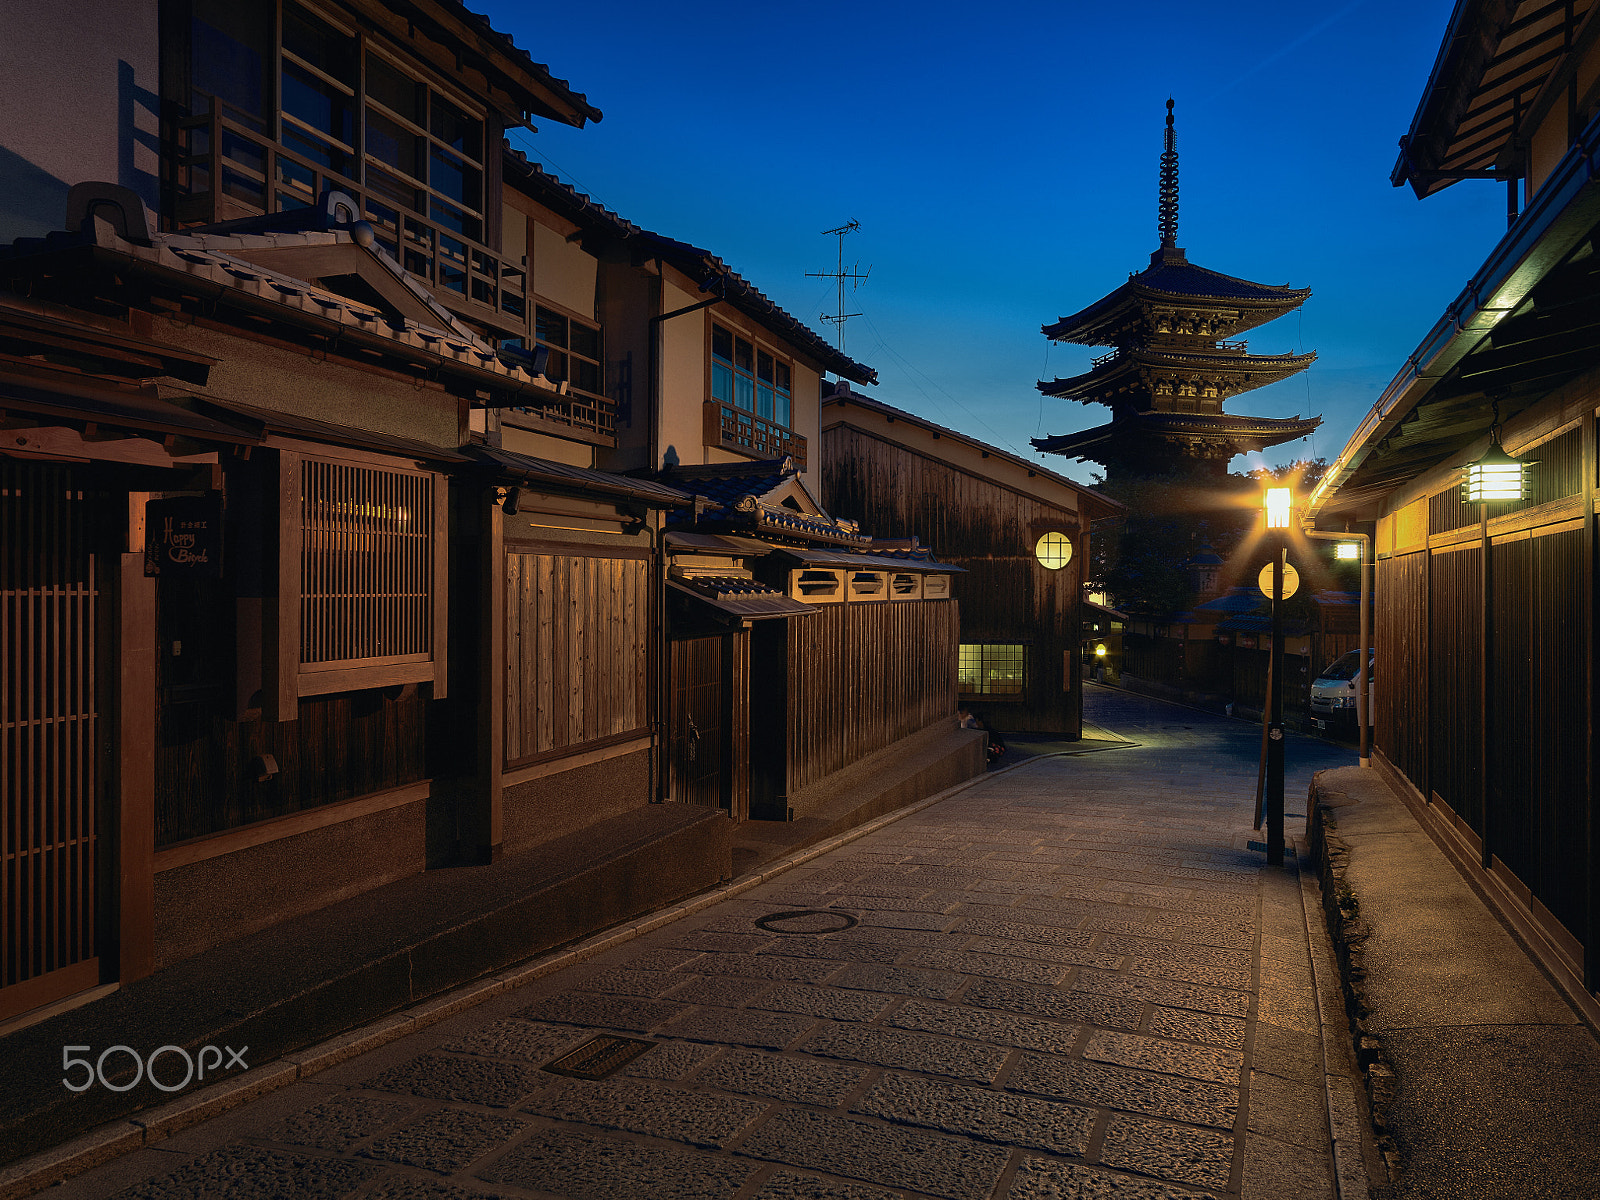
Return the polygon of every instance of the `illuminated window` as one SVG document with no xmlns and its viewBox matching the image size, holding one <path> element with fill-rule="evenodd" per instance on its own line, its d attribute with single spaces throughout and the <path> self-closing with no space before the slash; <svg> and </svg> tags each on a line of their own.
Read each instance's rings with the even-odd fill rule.
<svg viewBox="0 0 1600 1200">
<path fill-rule="evenodd" d="M 1070 537 L 1060 532 L 1047 532 L 1038 539 L 1035 548 L 1036 557 L 1041 565 L 1050 570 L 1059 570 L 1070 562 L 1072 555 L 1072 543 Z"/>
<path fill-rule="evenodd" d="M 1025 665 L 1025 647 L 1019 644 L 978 644 L 960 644 L 958 656 L 958 691 L 964 695 L 1020 696 L 1024 689 Z"/>
</svg>

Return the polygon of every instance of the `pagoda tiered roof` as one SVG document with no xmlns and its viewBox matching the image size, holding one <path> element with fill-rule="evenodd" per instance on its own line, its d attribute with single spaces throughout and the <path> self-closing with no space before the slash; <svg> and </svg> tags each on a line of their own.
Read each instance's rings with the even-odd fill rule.
<svg viewBox="0 0 1600 1200">
<path fill-rule="evenodd" d="M 1190 414 L 1145 411 L 1128 414 L 1104 425 L 1070 434 L 1031 439 L 1038 451 L 1090 459 L 1108 465 L 1112 457 L 1144 456 L 1163 445 L 1183 448 L 1185 452 L 1197 458 L 1230 458 L 1238 454 L 1254 452 L 1308 435 L 1320 425 L 1321 417 L 1268 418 L 1227 414 Z M 1116 447 L 1125 453 L 1115 454 Z"/>
<path fill-rule="evenodd" d="M 1200 341 L 1193 347 L 1140 347 L 1116 351 L 1097 360 L 1090 371 L 1077 376 L 1038 382 L 1037 387 L 1044 395 L 1087 403 L 1098 403 L 1118 408 L 1144 397 L 1158 407 L 1192 398 L 1202 407 L 1218 407 L 1226 398 L 1284 379 L 1306 368 L 1315 358 L 1315 354 L 1248 355 L 1243 344 L 1220 347 Z M 1185 386 L 1195 389 L 1190 394 L 1179 390 Z"/>
<path fill-rule="evenodd" d="M 1186 331 L 1214 339 L 1234 336 L 1290 312 L 1309 298 L 1311 289 L 1255 283 L 1189 263 L 1182 248 L 1164 247 L 1152 253 L 1150 267 L 1131 275 L 1126 283 L 1079 312 L 1042 327 L 1042 332 L 1052 340 L 1083 345 L 1118 345 L 1133 337 L 1171 331 L 1175 319 Z"/>
<path fill-rule="evenodd" d="M 1110 407 L 1113 420 L 1093 429 L 1032 440 L 1037 450 L 1096 461 L 1107 468 L 1109 476 L 1224 472 L 1230 458 L 1309 435 L 1321 422 L 1320 418 L 1239 416 L 1223 412 L 1223 404 L 1232 397 L 1290 377 L 1313 363 L 1315 353 L 1250 355 L 1245 342 L 1222 340 L 1291 312 L 1310 296 L 1310 289 L 1257 283 L 1191 264 L 1177 242 L 1178 190 L 1173 101 L 1169 99 L 1161 167 L 1158 218 L 1160 244 L 1146 268 L 1094 304 L 1041 330 L 1054 341 L 1112 347 L 1079 376 L 1037 382 L 1042 395 Z"/>
</svg>

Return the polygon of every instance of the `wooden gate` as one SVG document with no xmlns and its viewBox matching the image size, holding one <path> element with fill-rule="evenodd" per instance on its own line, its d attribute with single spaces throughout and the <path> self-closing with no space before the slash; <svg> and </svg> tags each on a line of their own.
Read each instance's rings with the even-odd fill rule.
<svg viewBox="0 0 1600 1200">
<path fill-rule="evenodd" d="M 0 460 L 0 799 L 4 799 L 0 825 L 0 1020 L 99 984 L 96 935 L 99 703 L 96 684 L 99 602 L 90 529 L 90 497 L 72 468 Z"/>
<path fill-rule="evenodd" d="M 673 800 L 711 807 L 725 807 L 723 766 L 723 665 L 724 637 L 716 636 L 673 640 L 671 672 L 672 686 L 671 787 Z"/>
</svg>

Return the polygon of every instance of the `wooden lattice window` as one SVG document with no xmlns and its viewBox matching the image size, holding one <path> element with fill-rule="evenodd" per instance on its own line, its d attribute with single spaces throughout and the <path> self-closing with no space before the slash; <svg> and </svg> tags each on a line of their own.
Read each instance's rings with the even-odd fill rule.
<svg viewBox="0 0 1600 1200">
<path fill-rule="evenodd" d="M 376 456 L 340 458 L 280 452 L 280 514 L 276 696 L 282 717 L 291 716 L 299 696 L 430 681 L 435 699 L 445 694 L 447 538 L 444 476 Z"/>
</svg>

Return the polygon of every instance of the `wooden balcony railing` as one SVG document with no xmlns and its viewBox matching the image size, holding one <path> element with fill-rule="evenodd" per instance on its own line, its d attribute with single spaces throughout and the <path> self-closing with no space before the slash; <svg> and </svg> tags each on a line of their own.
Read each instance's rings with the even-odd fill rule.
<svg viewBox="0 0 1600 1200">
<path fill-rule="evenodd" d="M 213 223 L 311 205 L 330 187 L 354 196 L 383 246 L 406 270 L 426 284 L 440 303 L 455 313 L 513 335 L 527 334 L 527 280 L 523 265 L 503 259 L 489 247 L 446 226 L 386 201 L 383 196 L 239 123 L 215 112 L 178 122 L 174 178 L 179 226 Z"/>
<path fill-rule="evenodd" d="M 792 457 L 801 470 L 806 469 L 806 440 L 803 436 L 743 409 L 713 401 L 707 401 L 704 406 L 704 444 L 761 459 Z"/>
</svg>

